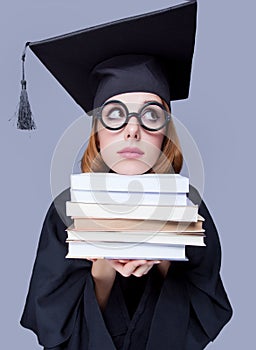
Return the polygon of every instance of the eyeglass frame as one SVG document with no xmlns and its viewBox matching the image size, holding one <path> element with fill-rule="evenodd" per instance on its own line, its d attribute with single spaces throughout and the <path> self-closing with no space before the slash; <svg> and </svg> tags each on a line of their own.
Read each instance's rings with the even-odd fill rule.
<svg viewBox="0 0 256 350">
<path fill-rule="evenodd" d="M 97 120 L 99 120 L 106 129 L 114 131 L 120 130 L 125 127 L 128 123 L 131 117 L 135 117 L 139 121 L 139 125 L 148 131 L 155 132 L 160 130 L 166 126 L 170 121 L 171 119 L 171 115 L 164 106 L 164 105 L 156 101 L 151 101 L 146 103 L 140 108 L 138 112 L 130 112 L 129 114 L 129 111 L 126 105 L 122 101 L 116 100 L 110 100 L 106 102 L 96 111 L 96 116 Z M 102 112 L 104 107 L 111 103 L 117 103 L 124 107 L 124 109 L 126 113 L 126 118 L 124 122 L 120 127 L 114 128 L 110 127 L 104 123 L 102 116 Z M 165 114 L 165 123 L 160 127 L 156 129 L 153 129 L 148 127 L 142 123 L 141 114 L 144 108 L 145 108 L 151 105 L 156 105 L 162 109 Z"/>
</svg>

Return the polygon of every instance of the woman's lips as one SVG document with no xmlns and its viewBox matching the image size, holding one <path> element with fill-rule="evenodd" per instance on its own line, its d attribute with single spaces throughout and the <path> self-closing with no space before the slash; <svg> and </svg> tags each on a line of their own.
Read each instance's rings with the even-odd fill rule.
<svg viewBox="0 0 256 350">
<path fill-rule="evenodd" d="M 144 155 L 144 152 L 139 149 L 140 148 L 131 147 L 127 147 L 117 152 L 120 155 L 125 158 L 132 159 L 142 157 L 140 156 Z"/>
</svg>

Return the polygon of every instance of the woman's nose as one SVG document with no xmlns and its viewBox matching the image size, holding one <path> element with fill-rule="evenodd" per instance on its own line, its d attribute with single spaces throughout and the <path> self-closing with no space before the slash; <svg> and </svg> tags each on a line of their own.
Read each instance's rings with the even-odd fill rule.
<svg viewBox="0 0 256 350">
<path fill-rule="evenodd" d="M 124 134 L 125 140 L 131 139 L 140 140 L 141 134 L 140 125 L 138 119 L 135 117 L 131 117 L 126 126 L 125 125 Z"/>
</svg>

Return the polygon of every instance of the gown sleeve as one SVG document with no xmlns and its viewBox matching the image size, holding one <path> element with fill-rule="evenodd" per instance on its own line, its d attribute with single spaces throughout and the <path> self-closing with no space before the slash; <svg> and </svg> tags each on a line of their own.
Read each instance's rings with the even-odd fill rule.
<svg viewBox="0 0 256 350">
<path fill-rule="evenodd" d="M 199 214 L 204 217 L 205 241 L 207 247 L 198 247 L 186 246 L 186 254 L 189 260 L 187 263 L 183 262 L 175 266 L 178 272 L 186 278 L 190 303 L 191 313 L 190 324 L 188 329 L 187 342 L 187 349 L 198 349 L 203 348 L 209 342 L 214 340 L 224 326 L 230 319 L 232 315 L 232 309 L 220 277 L 221 255 L 221 249 L 218 234 L 216 228 L 209 212 L 205 204 L 201 199 L 197 191 L 191 186 L 190 193 L 190 198 L 195 204 L 199 204 Z"/>
<path fill-rule="evenodd" d="M 204 203 L 195 189 L 191 187 L 189 197 L 194 203 L 199 205 L 199 212 L 205 219 L 204 225 L 206 247 L 186 246 L 186 255 L 189 260 L 184 262 L 178 261 L 172 261 L 164 281 L 158 300 L 152 320 L 147 347 L 147 350 L 164 350 L 168 349 L 183 350 L 203 350 L 209 342 L 214 340 L 218 334 L 231 317 L 232 310 L 220 277 L 221 250 L 218 235 L 212 219 Z"/>
<path fill-rule="evenodd" d="M 91 263 L 89 261 L 80 259 L 64 259 L 67 253 L 66 234 L 65 230 L 69 223 L 65 215 L 65 203 L 68 198 L 69 191 L 65 190 L 51 205 L 44 221 L 28 293 L 24 309 L 21 320 L 21 325 L 32 330 L 37 335 L 39 343 L 46 348 L 52 348 L 65 342 L 71 335 L 78 317 L 78 313 L 81 303 L 83 303 L 83 294 L 85 286 L 85 282 L 90 270 Z"/>
</svg>

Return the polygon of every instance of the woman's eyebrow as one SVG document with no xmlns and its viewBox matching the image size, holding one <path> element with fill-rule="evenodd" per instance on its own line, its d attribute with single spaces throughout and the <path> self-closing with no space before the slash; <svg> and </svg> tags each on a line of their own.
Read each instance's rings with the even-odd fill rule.
<svg viewBox="0 0 256 350">
<path fill-rule="evenodd" d="M 159 101 L 153 99 L 151 100 L 146 100 L 142 103 L 145 104 L 151 102 L 155 102 L 159 103 Z"/>
</svg>

